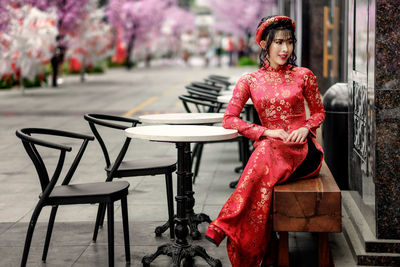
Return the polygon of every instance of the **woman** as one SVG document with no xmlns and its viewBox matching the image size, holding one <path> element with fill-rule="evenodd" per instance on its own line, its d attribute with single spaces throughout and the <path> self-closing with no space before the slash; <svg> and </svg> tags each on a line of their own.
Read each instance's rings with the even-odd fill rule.
<svg viewBox="0 0 400 267">
<path fill-rule="evenodd" d="M 274 263 L 275 257 L 276 234 L 272 232 L 271 210 L 273 187 L 277 184 L 293 179 L 307 178 L 318 174 L 323 160 L 323 151 L 315 138 L 316 130 L 324 120 L 325 114 L 318 88 L 315 75 L 308 69 L 295 66 L 295 22 L 287 16 L 272 16 L 261 20 L 256 33 L 256 40 L 261 49 L 259 70 L 241 77 L 234 90 L 233 96 L 226 110 L 223 121 L 223 128 L 237 129 L 240 134 L 254 141 L 254 150 L 242 174 L 236 189 L 224 205 L 217 219 L 211 223 L 206 233 L 206 238 L 218 246 L 224 238 L 228 236 L 227 245 L 228 255 L 233 267 L 258 266 L 262 260 L 262 267 Z M 262 125 L 252 124 L 240 119 L 240 113 L 244 105 L 250 97 L 258 113 Z M 306 101 L 310 110 L 310 117 L 306 120 L 304 100 Z"/>
</svg>

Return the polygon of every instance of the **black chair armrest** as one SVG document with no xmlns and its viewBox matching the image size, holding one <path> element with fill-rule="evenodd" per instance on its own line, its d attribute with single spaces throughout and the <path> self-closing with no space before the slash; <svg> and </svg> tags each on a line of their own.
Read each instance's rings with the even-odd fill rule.
<svg viewBox="0 0 400 267">
<path fill-rule="evenodd" d="M 184 95 L 179 96 L 179 98 L 180 100 L 188 103 L 196 104 L 213 108 L 216 108 L 217 106 L 217 105 L 211 102 L 209 102 L 205 100 L 199 99 L 201 98 L 196 98 L 192 96 Z"/>
<path fill-rule="evenodd" d="M 112 115 L 100 114 L 85 114 L 84 117 L 86 121 L 93 123 L 107 127 L 109 127 L 117 129 L 124 130 L 133 126 L 136 126 L 136 124 L 140 124 L 141 122 L 135 119 L 126 117 Z M 113 123 L 107 121 L 111 121 L 126 122 L 132 123 L 132 126 L 128 126 L 120 124 Z"/>
<path fill-rule="evenodd" d="M 65 151 L 70 151 L 73 149 L 69 146 L 63 145 L 62 144 L 58 144 L 51 142 L 38 139 L 31 136 L 27 133 L 24 133 L 31 129 L 32 128 L 26 128 L 24 129 L 18 130 L 16 131 L 16 135 L 24 141 L 27 142 L 46 147 L 60 150 Z M 40 129 L 36 128 L 33 130 L 46 130 L 44 129 Z M 32 132 L 35 133 L 41 133 L 43 132 L 37 131 Z M 49 134 L 47 133 L 42 133 L 45 134 Z"/>
<path fill-rule="evenodd" d="M 214 77 L 208 77 L 208 79 L 215 82 L 219 84 L 226 85 L 224 86 L 229 87 L 231 84 L 232 86 L 232 83 L 225 79 L 222 79 Z"/>
<path fill-rule="evenodd" d="M 205 89 L 201 88 L 192 86 L 186 86 L 184 87 L 188 90 L 190 90 L 194 92 L 198 92 L 203 94 L 207 94 L 211 96 L 218 97 L 220 94 L 216 92 L 211 91 L 213 90 Z"/>
<path fill-rule="evenodd" d="M 222 86 L 214 85 L 208 84 L 210 83 L 198 82 L 193 82 L 189 85 L 191 86 L 202 89 L 217 92 L 215 93 L 219 93 L 223 88 Z"/>
<path fill-rule="evenodd" d="M 229 77 L 228 76 L 214 75 L 212 74 L 207 77 L 214 78 L 225 80 L 229 80 Z"/>
<path fill-rule="evenodd" d="M 83 139 L 94 140 L 94 136 L 88 135 L 72 132 L 60 130 L 51 129 L 43 128 L 24 128 L 20 130 L 20 131 L 27 135 L 36 134 L 53 135 L 66 137 L 78 139 Z"/>
</svg>

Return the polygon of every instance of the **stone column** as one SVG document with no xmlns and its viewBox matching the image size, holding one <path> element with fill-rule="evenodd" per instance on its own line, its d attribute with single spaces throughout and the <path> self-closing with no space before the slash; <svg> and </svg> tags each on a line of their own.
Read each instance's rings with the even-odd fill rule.
<svg viewBox="0 0 400 267">
<path fill-rule="evenodd" d="M 349 128 L 349 182 L 351 191 L 343 194 L 345 212 L 349 218 L 344 217 L 343 221 L 346 234 L 350 241 L 353 237 L 350 229 L 354 229 L 363 246 L 356 252 L 359 265 L 383 265 L 400 266 L 400 111 L 400 14 L 399 10 L 400 0 L 349 0 L 348 39 L 348 84 L 350 101 Z"/>
</svg>

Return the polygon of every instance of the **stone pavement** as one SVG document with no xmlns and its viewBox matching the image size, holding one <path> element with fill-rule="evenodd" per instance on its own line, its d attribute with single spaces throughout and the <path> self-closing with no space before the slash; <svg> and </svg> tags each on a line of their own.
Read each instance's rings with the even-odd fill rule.
<svg viewBox="0 0 400 267">
<path fill-rule="evenodd" d="M 185 92 L 184 85 L 192 81 L 200 81 L 209 74 L 215 74 L 238 77 L 243 73 L 253 70 L 246 68 L 191 68 L 158 66 L 150 69 L 140 68 L 129 71 L 122 69 L 112 69 L 101 75 L 88 75 L 86 83 L 80 83 L 78 76 L 64 77 L 64 83 L 58 88 L 27 89 L 23 96 L 19 90 L 0 91 L 0 266 L 19 266 L 28 223 L 38 198 L 40 187 L 34 168 L 20 141 L 15 135 L 15 130 L 25 127 L 45 127 L 91 134 L 88 124 L 83 118 L 84 113 L 104 113 L 137 117 L 141 114 L 176 112 L 185 112 L 177 97 Z M 90 242 L 97 209 L 97 205 L 61 206 L 57 215 L 47 261 L 42 264 L 41 257 L 50 207 L 44 208 L 39 218 L 34 235 L 27 266 L 107 266 L 107 244 L 106 229 L 100 231 L 97 243 Z M 132 266 L 141 266 L 141 258 L 145 255 L 154 252 L 159 245 L 169 241 L 167 233 L 157 239 L 154 234 L 154 228 L 167 219 L 165 184 L 162 176 L 126 178 L 130 185 L 128 199 L 130 225 Z M 230 143 L 205 144 L 200 173 L 194 187 L 196 202 L 195 211 L 207 213 L 212 219 L 216 217 L 221 207 L 232 192 L 228 187 L 229 182 L 238 178 L 233 169 L 238 165 L 237 146 Z M 105 181 L 104 162 L 99 145 L 95 141 L 90 143 L 72 182 Z M 316 266 L 316 237 L 306 233 L 290 234 L 290 254 L 292 266 Z M 126 158 L 145 157 L 176 156 L 175 145 L 134 140 Z M 347 267 L 356 266 L 342 234 L 332 234 L 329 239 L 336 266 Z M 120 209 L 116 202 L 115 217 L 116 266 L 125 266 Z M 211 256 L 221 259 L 223 266 L 230 266 L 226 253 L 225 242 L 218 248 L 203 239 L 192 243 L 202 245 Z M 105 134 L 112 138 L 109 145 L 115 156 L 122 144 L 124 137 L 111 132 Z M 170 258 L 161 255 L 151 266 L 171 266 Z M 43 160 L 50 165 L 50 174 L 55 165 L 51 160 L 53 155 L 49 155 Z M 202 259 L 196 259 L 195 266 L 208 266 Z M 203 234 L 206 230 L 207 224 L 203 223 L 198 227 Z"/>
</svg>

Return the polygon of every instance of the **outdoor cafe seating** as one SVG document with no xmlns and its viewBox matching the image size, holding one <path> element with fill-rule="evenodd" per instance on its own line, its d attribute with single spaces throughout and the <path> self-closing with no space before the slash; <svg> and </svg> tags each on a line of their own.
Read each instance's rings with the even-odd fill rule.
<svg viewBox="0 0 400 267">
<path fill-rule="evenodd" d="M 127 199 L 129 183 L 125 181 L 120 181 L 111 183 L 103 182 L 93 183 L 71 184 L 70 182 L 78 166 L 89 141 L 94 140 L 94 137 L 86 135 L 58 130 L 38 128 L 26 128 L 16 131 L 16 135 L 20 138 L 26 151 L 31 159 L 36 169 L 39 178 L 42 191 L 39 196 L 39 200 L 32 215 L 27 232 L 21 264 L 21 266 L 26 266 L 32 239 L 36 223 L 44 206 L 52 206 L 42 257 L 42 262 L 46 261 L 47 256 L 54 223 L 59 205 L 90 204 L 101 203 L 107 207 L 108 241 L 108 260 L 109 266 L 114 266 L 114 202 L 120 200 L 121 204 L 122 218 L 125 248 L 125 258 L 127 263 L 131 261 L 130 254 L 129 232 Z M 56 185 L 62 171 L 66 157 L 66 153 L 71 151 L 73 147 L 64 145 L 60 142 L 48 141 L 49 137 L 58 137 L 63 139 L 74 139 L 83 140 L 79 150 L 76 155 L 61 185 Z M 42 148 L 47 148 L 47 152 L 59 151 L 59 156 L 56 167 L 53 174 L 49 176 L 48 169 L 43 160 L 46 155 Z"/>
<path fill-rule="evenodd" d="M 113 115 L 101 114 L 87 114 L 83 116 L 87 121 L 102 150 L 106 164 L 105 169 L 107 177 L 105 182 L 109 182 L 116 178 L 133 177 L 144 176 L 165 175 L 165 180 L 167 197 L 168 211 L 168 220 L 167 224 L 156 228 L 155 232 L 158 237 L 170 227 L 170 238 L 174 239 L 174 209 L 172 181 L 172 173 L 176 171 L 176 157 L 163 157 L 139 158 L 126 160 L 125 157 L 131 142 L 131 138 L 126 137 L 116 158 L 113 162 L 110 159 L 110 154 L 107 148 L 104 138 L 105 134 L 101 135 L 99 131 L 108 129 L 120 131 L 120 135 L 112 135 L 121 137 L 121 144 L 123 138 L 122 131 L 131 127 L 135 127 L 140 122 L 135 119 Z M 94 231 L 93 240 L 96 240 L 99 227 L 103 224 L 106 205 L 99 205 L 98 216 L 96 220 L 96 226 Z"/>
</svg>

